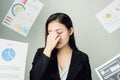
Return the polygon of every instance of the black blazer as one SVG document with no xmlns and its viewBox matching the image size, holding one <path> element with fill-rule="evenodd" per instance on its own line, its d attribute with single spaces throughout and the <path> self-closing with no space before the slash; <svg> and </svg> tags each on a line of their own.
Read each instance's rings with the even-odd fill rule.
<svg viewBox="0 0 120 80">
<path fill-rule="evenodd" d="M 43 50 L 45 49 L 42 48 L 40 49 L 38 49 L 35 56 L 32 64 L 32 68 L 30 72 L 30 80 L 60 80 L 59 72 L 58 68 L 56 55 L 51 55 L 51 58 L 48 57 L 43 54 Z M 91 71 L 89 61 L 87 54 L 84 53 L 80 51 L 77 51 L 73 50 L 72 55 L 72 57 L 69 70 L 68 75 L 66 80 L 92 80 L 91 73 Z M 52 54 L 55 54 L 55 51 L 53 51 Z"/>
</svg>

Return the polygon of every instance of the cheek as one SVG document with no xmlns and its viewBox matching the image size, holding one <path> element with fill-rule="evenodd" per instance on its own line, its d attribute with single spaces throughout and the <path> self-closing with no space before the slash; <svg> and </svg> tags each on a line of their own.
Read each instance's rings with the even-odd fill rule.
<svg viewBox="0 0 120 80">
<path fill-rule="evenodd" d="M 67 34 L 61 34 L 60 37 L 61 40 L 67 40 L 68 42 L 69 38 L 69 35 Z"/>
</svg>

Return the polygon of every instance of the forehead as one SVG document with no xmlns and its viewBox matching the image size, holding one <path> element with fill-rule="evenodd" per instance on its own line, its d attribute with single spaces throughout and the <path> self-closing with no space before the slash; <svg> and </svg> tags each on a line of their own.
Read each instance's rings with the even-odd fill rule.
<svg viewBox="0 0 120 80">
<path fill-rule="evenodd" d="M 48 31 L 51 30 L 51 31 L 54 30 L 62 30 L 66 29 L 65 25 L 57 21 L 53 21 L 49 23 L 48 26 Z"/>
</svg>

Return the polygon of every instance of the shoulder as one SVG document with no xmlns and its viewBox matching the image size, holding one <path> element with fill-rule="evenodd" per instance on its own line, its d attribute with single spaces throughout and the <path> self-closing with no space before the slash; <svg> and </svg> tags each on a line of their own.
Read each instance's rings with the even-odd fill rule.
<svg viewBox="0 0 120 80">
<path fill-rule="evenodd" d="M 80 58 L 82 58 L 82 60 L 88 60 L 89 57 L 87 56 L 89 55 L 84 52 L 79 50 L 75 50 L 77 51 L 74 51 L 74 55 L 75 54 Z"/>
<path fill-rule="evenodd" d="M 39 48 L 38 47 L 37 52 L 40 52 L 44 50 L 44 48 Z"/>
<path fill-rule="evenodd" d="M 85 57 L 89 57 L 88 56 L 85 52 L 78 50 L 73 51 L 75 52 L 75 54 Z"/>
<path fill-rule="evenodd" d="M 88 54 L 87 54 L 84 52 L 80 51 L 76 51 L 78 61 L 82 62 L 82 64 L 86 65 L 84 66 L 88 65 L 89 67 L 89 58 Z"/>
<path fill-rule="evenodd" d="M 38 48 L 36 51 L 34 58 L 34 59 L 39 57 L 43 52 L 44 48 Z"/>
<path fill-rule="evenodd" d="M 37 55 L 43 53 L 44 48 L 38 48 L 36 52 Z"/>
</svg>

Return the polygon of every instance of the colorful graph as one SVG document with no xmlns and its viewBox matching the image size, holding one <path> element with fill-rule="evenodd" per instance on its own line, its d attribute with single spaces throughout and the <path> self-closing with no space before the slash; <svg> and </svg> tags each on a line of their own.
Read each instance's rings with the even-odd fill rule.
<svg viewBox="0 0 120 80">
<path fill-rule="evenodd" d="M 25 4 L 26 4 L 27 0 L 22 0 L 22 3 Z"/>
<path fill-rule="evenodd" d="M 3 50 L 2 55 L 3 60 L 8 61 L 10 61 L 14 59 L 15 57 L 15 51 L 11 48 L 7 48 Z"/>
<path fill-rule="evenodd" d="M 104 17 L 106 18 L 104 19 L 110 19 L 112 15 L 110 14 L 112 13 L 106 13 Z"/>
<path fill-rule="evenodd" d="M 13 16 L 15 16 L 21 12 L 25 10 L 25 8 L 23 4 L 19 3 L 15 4 L 14 4 L 12 8 L 12 12 Z"/>
</svg>

